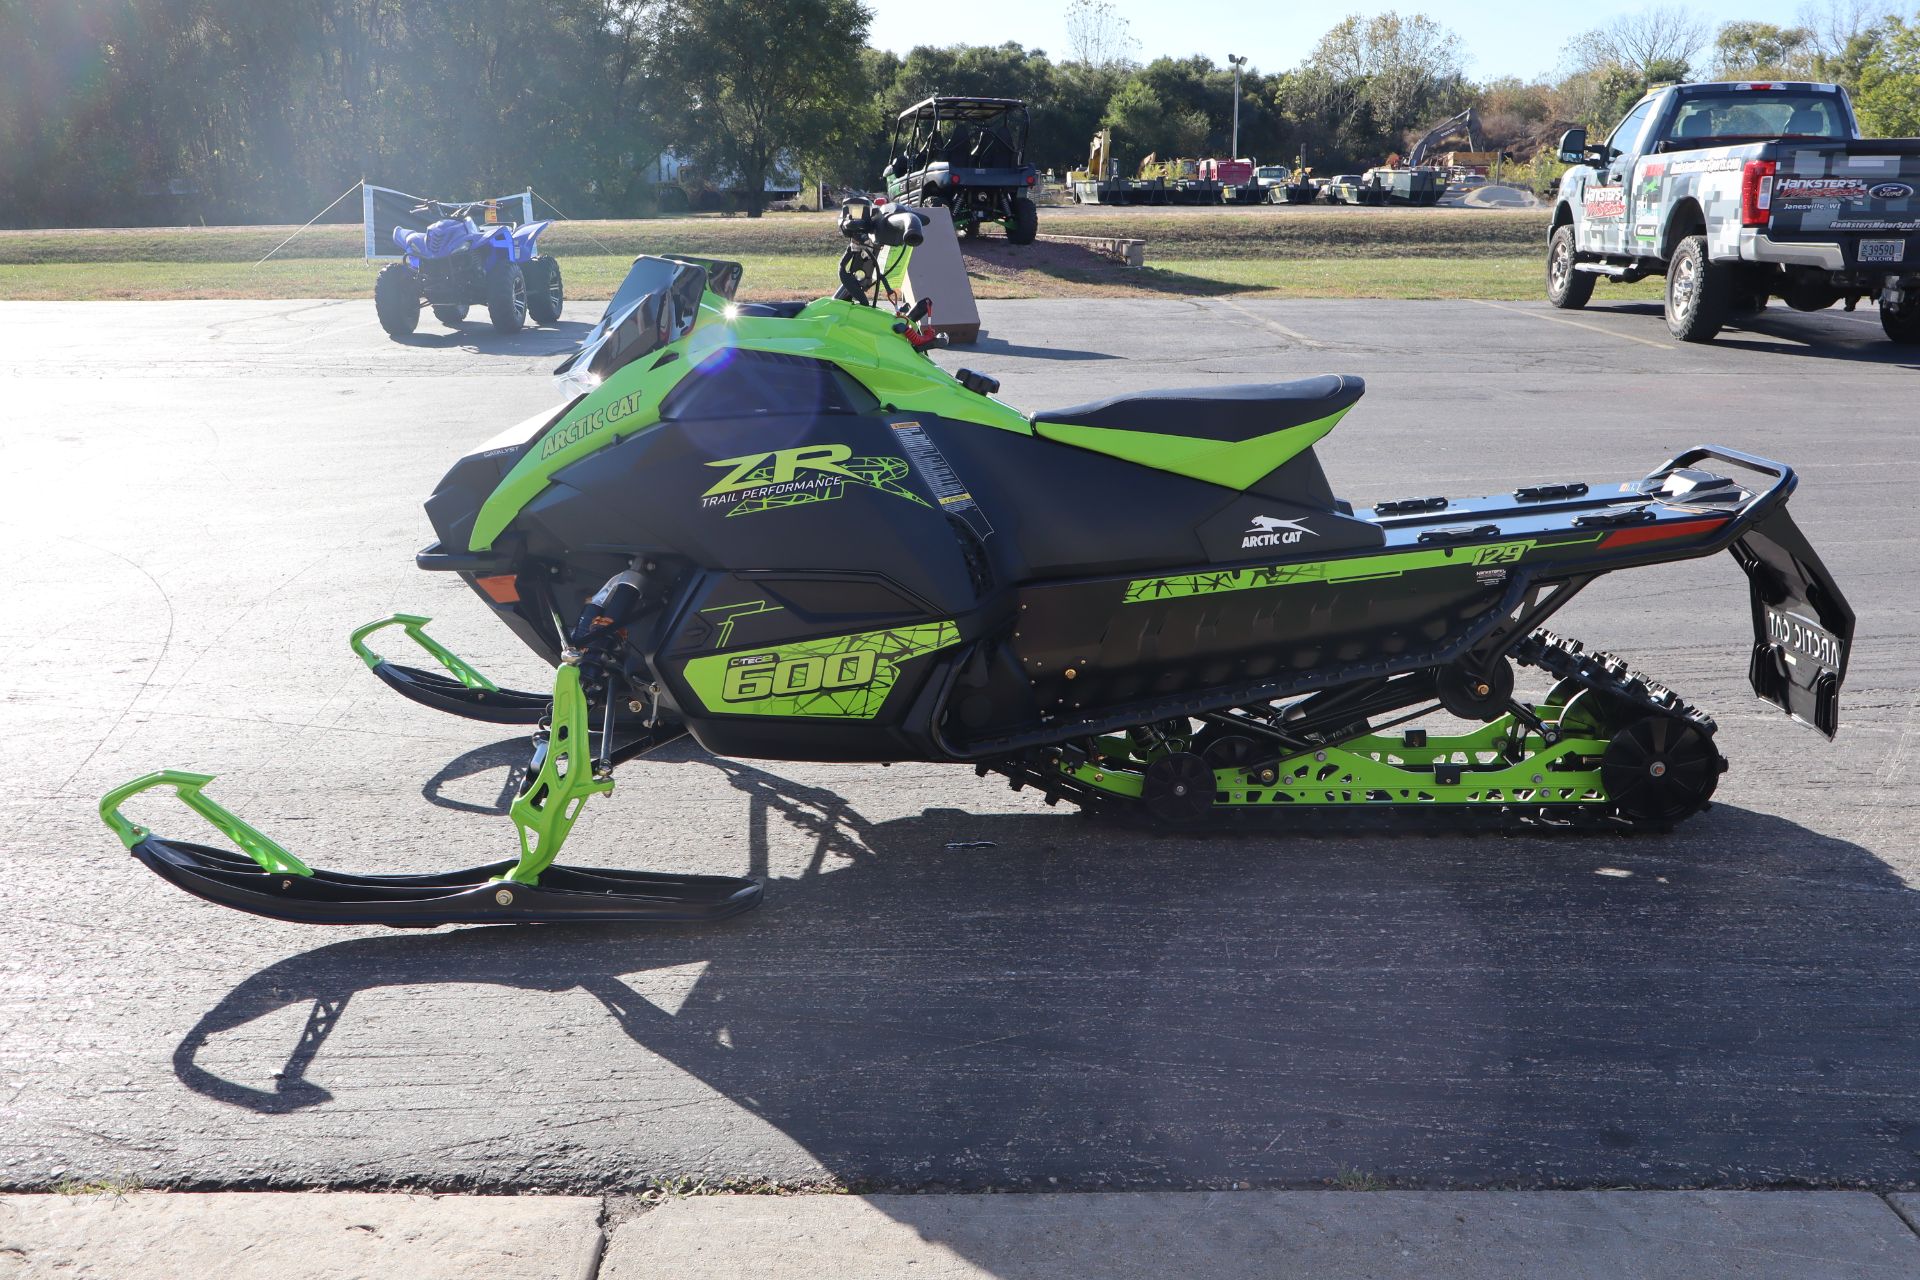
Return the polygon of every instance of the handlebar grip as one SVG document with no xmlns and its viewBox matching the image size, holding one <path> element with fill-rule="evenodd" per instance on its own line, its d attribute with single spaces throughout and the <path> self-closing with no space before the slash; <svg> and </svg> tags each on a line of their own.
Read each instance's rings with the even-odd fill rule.
<svg viewBox="0 0 1920 1280">
<path fill-rule="evenodd" d="M 924 221 L 918 214 L 905 210 L 899 210 L 877 221 L 872 234 L 876 244 L 887 247 L 916 247 L 924 242 Z"/>
</svg>

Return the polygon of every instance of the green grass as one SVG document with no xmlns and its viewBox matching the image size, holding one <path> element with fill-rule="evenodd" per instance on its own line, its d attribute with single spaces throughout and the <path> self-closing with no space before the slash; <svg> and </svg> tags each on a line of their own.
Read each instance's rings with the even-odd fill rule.
<svg viewBox="0 0 1920 1280">
<path fill-rule="evenodd" d="M 1207 258 L 1159 260 L 1136 272 L 1120 269 L 1029 271 L 972 280 L 976 296 L 986 298 L 1101 296 L 1213 296 L 1239 294 L 1288 298 L 1357 298 L 1538 300 L 1543 294 L 1542 263 L 1530 256 L 1478 258 L 1433 257 L 1272 259 Z M 202 299 L 370 298 L 375 267 L 354 259 L 291 259 L 256 268 L 245 264 L 140 261 L 0 266 L 0 299 L 50 301 Z M 833 261 L 821 255 L 736 255 L 747 267 L 741 299 L 819 296 L 832 291 Z M 569 256 L 564 260 L 569 297 L 585 301 L 608 298 L 628 267 L 626 256 Z M 1603 284 L 1600 299 L 1659 299 L 1658 280 L 1627 287 Z"/>
<path fill-rule="evenodd" d="M 1452 210 L 1329 210 L 1265 207 L 1214 211 L 1129 210 L 1043 218 L 1043 234 L 1140 237 L 1147 241 L 1147 269 L 1130 271 L 1059 244 L 1014 251 L 993 233 L 980 241 L 973 281 L 976 297 L 989 298 L 1256 294 L 1277 297 L 1538 299 L 1542 292 L 1542 221 L 1538 212 Z M 369 298 L 377 267 L 362 260 L 363 236 L 358 225 L 313 227 L 264 265 L 254 263 L 292 232 L 293 228 L 173 228 L 0 232 L 0 300 Z M 757 220 L 716 216 L 556 225 L 542 242 L 565 266 L 568 296 L 585 301 L 608 298 L 636 253 L 678 252 L 730 257 L 746 265 L 743 299 L 805 297 L 831 292 L 840 243 L 831 214 L 777 214 Z M 1625 289 L 1608 285 L 1601 296 L 1657 297 L 1657 281 Z"/>
<path fill-rule="evenodd" d="M 95 300 L 370 298 L 379 266 L 354 258 L 310 259 L 275 259 L 257 268 L 249 263 L 145 260 L 0 264 L 0 300 Z M 835 259 L 818 255 L 739 255 L 754 286 L 741 296 L 791 297 L 832 292 Z M 562 259 L 568 297 L 596 301 L 609 297 L 630 266 L 630 256 L 568 255 Z"/>
</svg>

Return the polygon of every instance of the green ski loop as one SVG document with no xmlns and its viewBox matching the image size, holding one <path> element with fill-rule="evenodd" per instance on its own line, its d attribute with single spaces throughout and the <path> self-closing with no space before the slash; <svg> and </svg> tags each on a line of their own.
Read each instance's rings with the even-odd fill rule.
<svg viewBox="0 0 1920 1280">
<path fill-rule="evenodd" d="M 159 786 L 173 786 L 180 801 L 221 832 L 268 873 L 306 877 L 313 875 L 310 868 L 274 841 L 205 795 L 202 788 L 214 781 L 214 776 L 174 770 L 162 770 L 140 777 L 108 792 L 101 800 L 98 809 L 103 820 L 129 850 L 150 834 L 146 829 L 133 824 L 119 813 L 120 806 L 133 796 Z"/>
<path fill-rule="evenodd" d="M 588 796 L 610 793 L 615 787 L 612 778 L 598 776 L 592 756 L 588 706 L 576 661 L 565 662 L 556 671 L 550 732 L 538 773 L 511 806 L 510 814 L 519 834 L 521 858 L 503 879 L 525 885 L 537 885 L 540 875 L 554 862 Z"/>
<path fill-rule="evenodd" d="M 401 626 L 407 635 L 469 689 L 497 691 L 497 685 L 443 645 L 425 634 L 424 629 L 432 620 L 428 617 L 406 614 L 395 614 L 359 627 L 350 634 L 349 643 L 354 652 L 370 670 L 384 660 L 367 646 L 364 639 L 374 632 L 395 625 Z"/>
</svg>

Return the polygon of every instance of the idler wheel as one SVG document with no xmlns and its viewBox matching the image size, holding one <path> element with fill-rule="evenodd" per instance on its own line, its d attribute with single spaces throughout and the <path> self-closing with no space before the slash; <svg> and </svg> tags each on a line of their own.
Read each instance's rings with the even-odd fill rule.
<svg viewBox="0 0 1920 1280">
<path fill-rule="evenodd" d="M 1488 672 L 1470 672 L 1456 664 L 1439 669 L 1436 675 L 1436 697 L 1447 712 L 1462 719 L 1490 723 L 1509 711 L 1514 684 L 1512 665 L 1502 656 Z"/>
<path fill-rule="evenodd" d="M 1726 765 L 1708 734 L 1689 721 L 1658 715 L 1639 719 L 1613 736 L 1601 760 L 1602 779 L 1609 799 L 1627 818 L 1654 823 L 1674 823 L 1706 806 Z"/>
<path fill-rule="evenodd" d="M 1142 801 L 1148 813 L 1157 820 L 1175 826 L 1193 826 L 1205 821 L 1214 805 L 1216 785 L 1213 769 L 1203 757 L 1189 752 L 1175 752 L 1155 761 L 1147 767 L 1143 776 Z"/>
</svg>

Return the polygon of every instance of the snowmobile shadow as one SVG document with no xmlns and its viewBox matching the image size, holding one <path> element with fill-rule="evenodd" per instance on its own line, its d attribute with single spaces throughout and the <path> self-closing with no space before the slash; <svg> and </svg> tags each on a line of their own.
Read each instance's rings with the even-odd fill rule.
<svg viewBox="0 0 1920 1280">
<path fill-rule="evenodd" d="M 404 346 L 432 349 L 458 348 L 475 354 L 527 357 L 556 357 L 573 352 L 592 326 L 584 322 L 561 320 L 557 325 L 537 327 L 531 324 L 516 334 L 500 334 L 486 320 L 482 309 L 479 320 L 469 319 L 453 330 L 438 328 L 438 321 L 423 316 L 422 324 L 435 326 L 392 341 Z"/>
<path fill-rule="evenodd" d="M 600 1075 L 646 1073 L 655 1054 L 787 1136 L 827 1173 L 859 1188 L 1319 1186 L 1346 1169 L 1404 1185 L 1662 1186 L 1911 1183 L 1920 1147 L 1920 897 L 1868 851 L 1772 816 L 1719 806 L 1670 837 L 1153 835 L 1050 812 L 986 814 L 941 810 L 874 824 L 835 794 L 732 761 L 713 761 L 748 798 L 756 874 L 781 850 L 763 910 L 715 927 L 492 929 L 363 938 L 322 946 L 260 969 L 200 1018 L 174 1051 L 176 1076 L 194 1092 L 268 1116 L 322 1105 L 358 1071 L 354 1058 L 316 1057 L 358 993 L 385 986 L 487 985 L 562 999 L 584 990 L 638 1047 L 632 1058 L 600 1056 L 545 1104 L 513 1093 L 515 1107 L 584 1107 Z M 221 1079 L 195 1061 L 210 1038 L 290 1006 L 311 1011 L 271 1089 Z M 651 1150 L 687 1153 L 674 1174 L 725 1164 L 730 1124 L 695 1106 L 639 1118 Z M 571 1149 L 569 1174 L 581 1188 L 619 1187 L 631 1150 L 611 1124 L 606 1151 Z M 665 997 L 652 974 L 697 974 Z"/>
<path fill-rule="evenodd" d="M 527 737 L 523 736 L 483 745 L 452 759 L 423 784 L 422 797 L 437 807 L 464 812 L 497 816 L 508 815 L 528 763 L 529 749 Z M 483 804 L 457 798 L 446 793 L 450 786 L 464 779 L 490 773 L 496 770 L 504 770 L 497 797 Z"/>
</svg>

